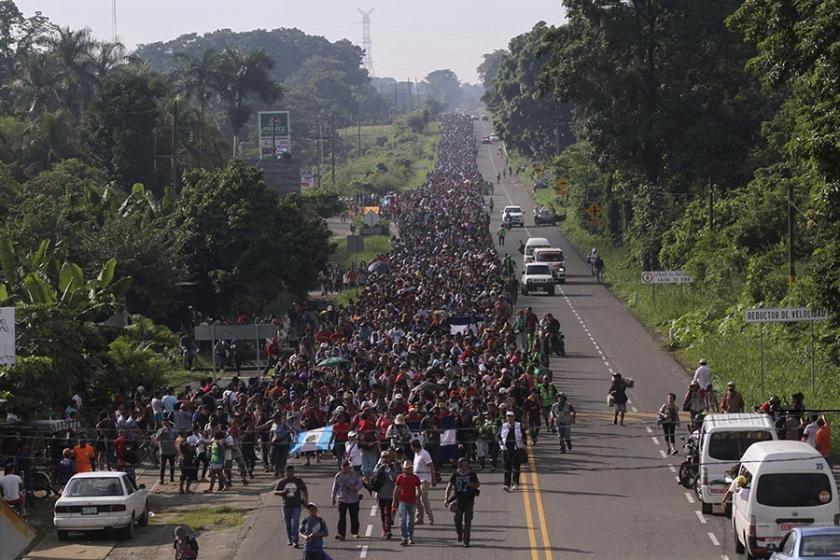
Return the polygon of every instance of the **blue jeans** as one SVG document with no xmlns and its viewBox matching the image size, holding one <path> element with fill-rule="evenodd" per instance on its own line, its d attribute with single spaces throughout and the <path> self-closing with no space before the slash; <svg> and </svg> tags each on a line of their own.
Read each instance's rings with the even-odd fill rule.
<svg viewBox="0 0 840 560">
<path fill-rule="evenodd" d="M 400 525 L 402 539 L 413 539 L 415 521 L 414 520 L 416 505 L 400 502 L 399 505 L 399 511 L 401 520 Z"/>
<path fill-rule="evenodd" d="M 301 506 L 291 507 L 284 507 L 283 506 L 284 522 L 287 534 L 288 541 L 297 544 L 299 541 L 299 530 L 301 511 Z"/>
</svg>

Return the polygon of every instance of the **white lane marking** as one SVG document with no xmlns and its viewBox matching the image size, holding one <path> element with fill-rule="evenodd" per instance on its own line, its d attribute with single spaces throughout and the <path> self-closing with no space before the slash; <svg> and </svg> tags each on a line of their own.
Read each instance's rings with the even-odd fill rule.
<svg viewBox="0 0 840 560">
<path fill-rule="evenodd" d="M 645 426 L 647 433 L 653 433 L 653 431 L 651 427 L 649 426 Z"/>
<path fill-rule="evenodd" d="M 707 522 L 704 516 L 700 510 L 695 510 L 695 513 L 698 518 L 698 519 L 702 524 L 706 524 Z"/>
<path fill-rule="evenodd" d="M 638 412 L 638 408 L 635 406 L 631 406 L 631 410 L 634 412 Z"/>
<path fill-rule="evenodd" d="M 488 145 L 487 148 L 488 154 L 494 173 L 498 174 L 498 170 L 490 145 Z M 500 186 L 501 186 L 510 206 L 515 204 L 512 199 L 509 192 L 505 185 L 505 182 L 501 182 Z M 527 226 L 522 227 L 530 239 L 531 234 Z"/>
<path fill-rule="evenodd" d="M 373 526 L 372 524 L 368 524 L 366 528 L 365 536 L 369 538 L 372 534 L 373 530 Z"/>
<path fill-rule="evenodd" d="M 689 492 L 685 492 L 684 494 L 687 500 L 690 504 L 694 504 L 695 503 L 695 499 L 693 497 Z"/>
<path fill-rule="evenodd" d="M 671 465 L 668 466 L 670 467 L 668 467 L 671 472 L 675 474 L 677 473 L 677 470 L 675 466 Z"/>
<path fill-rule="evenodd" d="M 668 456 L 665 450 L 660 449 L 658 450 L 662 458 L 666 458 Z"/>
<path fill-rule="evenodd" d="M 608 367 L 609 366 L 609 362 L 606 360 L 603 361 L 604 365 Z"/>
<path fill-rule="evenodd" d="M 651 439 L 655 445 L 659 446 L 660 444 L 660 443 L 657 437 L 653 436 L 652 435 Z"/>
<path fill-rule="evenodd" d="M 360 558 L 363 559 L 367 557 L 368 549 L 368 545 L 364 545 L 362 546 L 361 547 Z"/>
<path fill-rule="evenodd" d="M 717 546 L 721 545 L 714 533 L 709 532 L 707 534 L 713 545 Z"/>
<path fill-rule="evenodd" d="M 377 513 L 377 504 L 376 506 L 375 504 L 371 506 L 370 516 L 373 517 L 375 517 Z"/>
<path fill-rule="evenodd" d="M 680 478 L 677 476 L 674 477 L 677 482 L 680 483 Z"/>
<path fill-rule="evenodd" d="M 729 555 L 721 555 L 721 560 L 730 560 L 728 556 Z"/>
</svg>

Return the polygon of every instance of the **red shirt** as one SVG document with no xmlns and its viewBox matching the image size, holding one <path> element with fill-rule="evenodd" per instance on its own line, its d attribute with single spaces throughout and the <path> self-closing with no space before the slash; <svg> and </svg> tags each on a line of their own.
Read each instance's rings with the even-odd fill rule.
<svg viewBox="0 0 840 560">
<path fill-rule="evenodd" d="M 350 430 L 350 425 L 346 422 L 336 422 L 333 426 L 333 431 L 334 437 L 336 442 L 342 443 L 346 442 L 348 438 L 348 434 Z"/>
<path fill-rule="evenodd" d="M 417 498 L 416 489 L 421 487 L 421 480 L 414 474 L 408 474 L 402 473 L 395 479 L 395 485 L 398 490 L 398 496 L 399 502 L 410 504 L 416 504 Z"/>
</svg>

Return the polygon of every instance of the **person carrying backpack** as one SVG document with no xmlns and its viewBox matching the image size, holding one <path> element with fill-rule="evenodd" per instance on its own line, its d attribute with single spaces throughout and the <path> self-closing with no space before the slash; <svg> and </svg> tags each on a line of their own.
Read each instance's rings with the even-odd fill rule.
<svg viewBox="0 0 840 560">
<path fill-rule="evenodd" d="M 368 486 L 369 490 L 377 493 L 378 504 L 382 526 L 382 536 L 388 539 L 392 538 L 393 515 L 392 508 L 393 496 L 395 488 L 395 482 L 400 473 L 400 469 L 391 451 L 382 451 L 380 459 L 374 469 L 372 479 Z"/>
<path fill-rule="evenodd" d="M 332 560 L 330 556 L 324 551 L 324 537 L 328 535 L 328 528 L 326 522 L 318 516 L 318 508 L 316 504 L 310 502 L 307 505 L 308 516 L 301 521 L 299 531 L 299 536 L 304 540 L 304 549 L 303 560 Z"/>
<path fill-rule="evenodd" d="M 199 546 L 195 537 L 189 534 L 187 528 L 183 526 L 178 526 L 174 532 L 175 539 L 173 545 L 176 560 L 194 560 L 198 558 Z"/>
</svg>

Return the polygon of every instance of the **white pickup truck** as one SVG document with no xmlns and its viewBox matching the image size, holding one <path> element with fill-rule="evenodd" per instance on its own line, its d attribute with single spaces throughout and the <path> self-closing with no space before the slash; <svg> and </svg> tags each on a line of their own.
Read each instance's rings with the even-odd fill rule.
<svg viewBox="0 0 840 560">
<path fill-rule="evenodd" d="M 559 284 L 565 283 L 566 279 L 565 262 L 565 257 L 561 248 L 535 248 L 533 251 L 533 262 L 543 264 L 547 264 L 551 270 L 555 282 Z"/>
<path fill-rule="evenodd" d="M 530 292 L 537 291 L 544 291 L 549 295 L 556 295 L 556 284 L 550 268 L 546 263 L 526 263 L 521 278 L 521 294 L 527 296 Z"/>
<path fill-rule="evenodd" d="M 510 227 L 514 226 L 525 227 L 524 220 L 524 216 L 520 206 L 509 205 L 504 207 L 502 211 L 502 220 Z"/>
</svg>

